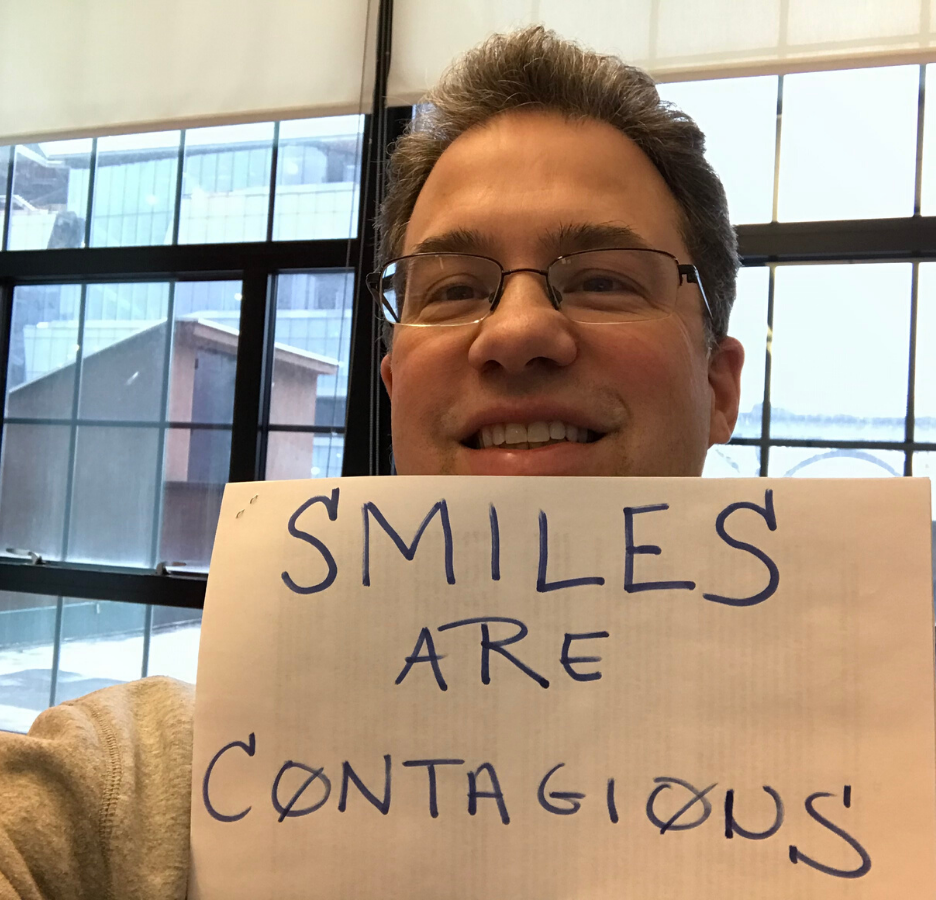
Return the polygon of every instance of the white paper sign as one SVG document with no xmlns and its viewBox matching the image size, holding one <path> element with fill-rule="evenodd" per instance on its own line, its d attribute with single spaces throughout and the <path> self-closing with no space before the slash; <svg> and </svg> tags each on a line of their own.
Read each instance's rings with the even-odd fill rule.
<svg viewBox="0 0 936 900">
<path fill-rule="evenodd" d="M 679 898 L 867 898 L 916 900 L 936 891 L 936 763 L 929 490 L 926 480 L 741 480 L 566 478 L 396 478 L 231 484 L 224 495 L 202 629 L 196 708 L 190 897 L 197 898 L 424 898 L 428 900 L 675 900 Z"/>
</svg>

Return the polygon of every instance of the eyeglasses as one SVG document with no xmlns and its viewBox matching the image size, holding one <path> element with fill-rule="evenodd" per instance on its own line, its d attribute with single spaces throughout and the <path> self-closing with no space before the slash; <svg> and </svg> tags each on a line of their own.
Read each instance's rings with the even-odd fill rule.
<svg viewBox="0 0 936 900">
<path fill-rule="evenodd" d="M 544 270 L 529 268 L 505 270 L 497 261 L 487 257 L 457 253 L 421 253 L 390 260 L 381 271 L 367 275 L 367 283 L 384 318 L 393 324 L 420 326 L 449 326 L 475 324 L 491 314 L 499 304 L 507 276 L 524 271 L 544 276 L 547 296 L 553 306 L 573 321 L 586 324 L 617 324 L 664 318 L 676 308 L 678 287 L 685 281 L 697 285 L 710 319 L 711 310 L 695 265 L 681 263 L 672 255 L 659 249 L 594 249 L 559 257 Z"/>
</svg>

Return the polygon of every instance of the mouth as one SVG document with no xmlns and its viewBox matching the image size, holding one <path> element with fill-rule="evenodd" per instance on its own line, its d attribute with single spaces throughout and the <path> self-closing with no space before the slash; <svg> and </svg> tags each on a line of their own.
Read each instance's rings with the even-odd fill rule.
<svg viewBox="0 0 936 900">
<path fill-rule="evenodd" d="M 463 443 L 471 449 L 531 450 L 563 443 L 573 443 L 590 444 L 599 440 L 605 435 L 596 431 L 559 420 L 531 422 L 527 424 L 506 422 L 483 426 Z"/>
</svg>

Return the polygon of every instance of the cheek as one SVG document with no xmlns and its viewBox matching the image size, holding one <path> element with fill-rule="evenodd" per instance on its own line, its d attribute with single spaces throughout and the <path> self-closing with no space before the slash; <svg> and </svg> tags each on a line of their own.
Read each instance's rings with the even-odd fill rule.
<svg viewBox="0 0 936 900">
<path fill-rule="evenodd" d="M 409 426 L 414 422 L 421 424 L 419 429 L 406 428 L 406 436 L 421 433 L 427 425 L 436 422 L 451 406 L 450 395 L 457 381 L 457 362 L 460 358 L 458 350 L 439 340 L 418 340 L 421 335 L 415 334 L 395 342 L 392 362 L 393 382 L 392 411 L 394 419 L 405 420 Z"/>
<path fill-rule="evenodd" d="M 671 319 L 656 323 L 650 323 L 629 335 L 627 341 L 606 342 L 599 353 L 599 369 L 611 373 L 632 408 L 651 407 L 653 411 L 664 414 L 668 410 L 697 404 L 707 383 L 704 356 L 695 346 L 685 329 Z"/>
</svg>

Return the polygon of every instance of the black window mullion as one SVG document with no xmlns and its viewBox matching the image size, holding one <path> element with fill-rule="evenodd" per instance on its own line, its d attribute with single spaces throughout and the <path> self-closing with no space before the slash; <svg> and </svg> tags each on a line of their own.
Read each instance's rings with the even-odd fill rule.
<svg viewBox="0 0 936 900">
<path fill-rule="evenodd" d="M 6 193 L 4 198 L 5 206 L 5 215 L 3 224 L 2 235 L 0 238 L 0 251 L 7 251 L 13 207 L 12 201 L 13 193 L 13 186 L 15 151 L 15 146 L 12 145 L 8 148 L 9 152 L 9 156 L 7 164 L 7 172 Z"/>
<path fill-rule="evenodd" d="M 84 232 L 84 247 L 87 248 L 91 246 L 91 240 L 90 242 L 94 197 L 94 190 L 98 150 L 98 139 L 95 137 L 92 141 L 92 146 L 89 163 L 88 190 L 86 209 L 86 216 Z"/>
<path fill-rule="evenodd" d="M 274 220 L 276 193 L 276 186 L 278 166 L 279 139 L 280 129 L 280 121 L 274 122 L 274 129 L 271 153 L 271 162 L 269 188 L 268 209 L 267 213 L 268 217 L 266 232 L 266 241 L 273 241 Z"/>
<path fill-rule="evenodd" d="M 174 307 L 176 282 L 172 280 L 169 285 L 166 321 L 166 333 L 163 354 L 163 374 L 161 390 L 155 473 L 155 483 L 151 545 L 150 552 L 150 565 L 155 567 L 158 561 L 161 533 L 164 493 L 164 472 L 165 446 L 168 435 L 168 414 L 172 361 L 175 315 Z"/>
<path fill-rule="evenodd" d="M 0 561 L 0 590 L 14 592 L 97 600 L 199 609 L 203 607 L 206 581 L 205 576 L 159 574 L 147 571 L 52 562 L 37 566 L 21 561 Z"/>
<path fill-rule="evenodd" d="M 267 350 L 270 327 L 270 273 L 264 269 L 251 269 L 244 273 L 241 292 L 242 296 L 235 380 L 229 482 L 255 481 L 262 478 L 260 436 L 260 425 L 262 420 Z"/>
<path fill-rule="evenodd" d="M 769 270 L 766 335 L 764 383 L 763 390 L 762 413 L 762 430 L 760 444 L 761 449 L 760 470 L 760 477 L 767 477 L 770 446 L 772 356 L 776 266 L 770 265 Z"/>
<path fill-rule="evenodd" d="M 914 216 L 921 216 L 921 209 L 923 170 L 925 104 L 926 64 L 921 64 L 920 69 L 918 100 L 916 154 L 914 197 Z"/>
<path fill-rule="evenodd" d="M 779 182 L 782 128 L 783 90 L 785 77 L 781 74 L 778 78 L 778 89 L 776 114 L 774 177 L 772 207 L 772 222 L 778 222 Z"/>
<path fill-rule="evenodd" d="M 56 702 L 57 684 L 60 665 L 61 647 L 63 627 L 64 603 L 64 598 L 60 594 L 57 598 L 53 638 L 53 657 L 50 669 L 50 688 L 49 705 L 54 706 Z"/>
<path fill-rule="evenodd" d="M 382 349 L 380 327 L 372 299 L 365 282 L 365 275 L 374 267 L 376 258 L 376 234 L 374 226 L 381 198 L 378 190 L 390 144 L 400 136 L 411 117 L 411 107 L 399 107 L 386 110 L 381 144 L 375 132 L 376 112 L 365 121 L 358 229 L 360 244 L 355 276 L 345 444 L 342 475 L 382 475 L 391 473 L 390 403 L 379 376 L 379 368 Z"/>
<path fill-rule="evenodd" d="M 12 280 L 0 280 L 0 404 L 0 420 L 4 420 L 6 411 L 6 394 L 10 345 L 12 332 L 12 321 L 14 286 Z M 2 459 L 2 448 L 4 428 L 0 427 L 0 459 Z"/>
<path fill-rule="evenodd" d="M 359 190 L 358 238 L 360 242 L 358 258 L 359 264 L 355 275 L 346 418 L 346 435 L 342 471 L 342 476 L 378 474 L 376 460 L 377 456 L 374 431 L 375 405 L 379 401 L 375 373 L 375 346 L 379 338 L 375 328 L 375 316 L 361 269 L 375 259 L 375 236 L 372 217 L 367 214 L 376 210 L 376 160 L 373 152 L 375 120 L 379 114 L 376 110 L 365 119 L 362 140 L 361 182 Z"/>
<path fill-rule="evenodd" d="M 273 271 L 348 268 L 349 253 L 353 257 L 358 251 L 358 240 L 322 239 L 290 241 L 142 246 L 9 251 L 0 254 L 0 280 L 11 279 L 18 284 L 57 284 L 81 281 L 125 281 L 176 278 L 210 279 L 239 277 L 244 270 L 261 267 Z"/>
<path fill-rule="evenodd" d="M 75 359 L 75 374 L 72 401 L 67 473 L 61 547 L 60 553 L 62 560 L 66 559 L 69 551 L 71 518 L 76 468 L 77 446 L 77 433 L 79 416 L 84 349 L 85 315 L 87 291 L 87 284 L 81 284 L 78 314 L 78 329 Z"/>
<path fill-rule="evenodd" d="M 141 665 L 141 677 L 146 677 L 148 673 L 153 621 L 153 606 L 148 604 L 145 610 L 143 636 L 143 647 Z"/>
<path fill-rule="evenodd" d="M 184 128 L 180 133 L 180 138 L 178 151 L 176 181 L 173 203 L 173 217 L 171 245 L 176 246 L 178 241 L 180 225 L 181 205 L 184 177 L 185 149 L 187 132 Z"/>
<path fill-rule="evenodd" d="M 906 424 L 905 440 L 910 447 L 915 443 L 915 370 L 917 335 L 918 305 L 919 263 L 914 262 L 912 269 L 910 312 L 909 354 Z M 912 450 L 908 449 L 906 453 L 904 475 L 912 475 Z"/>
</svg>

